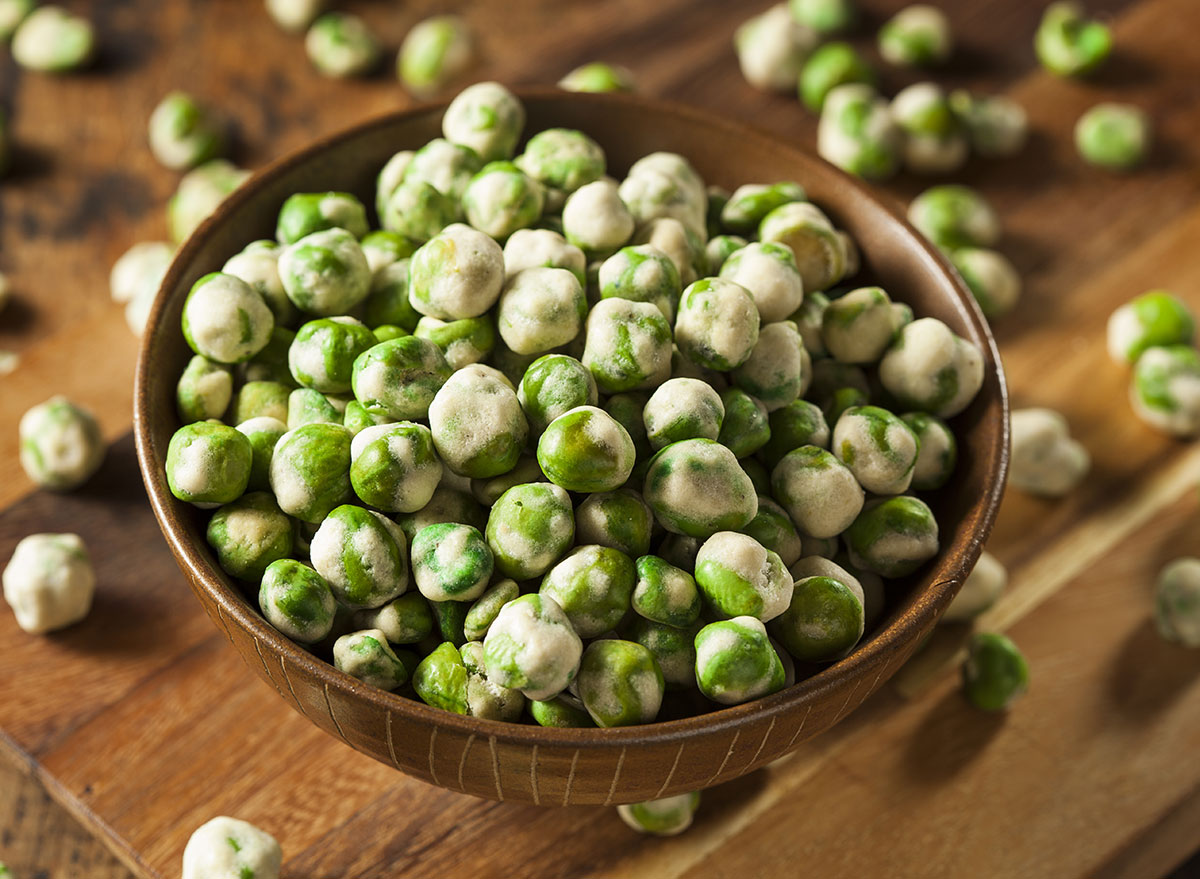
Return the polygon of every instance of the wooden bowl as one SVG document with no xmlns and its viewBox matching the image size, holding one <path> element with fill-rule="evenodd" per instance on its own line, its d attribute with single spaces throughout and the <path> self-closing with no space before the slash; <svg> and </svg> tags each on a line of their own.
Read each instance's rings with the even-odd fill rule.
<svg viewBox="0 0 1200 879">
<path fill-rule="evenodd" d="M 749 773 L 837 723 L 866 699 L 911 656 L 972 568 L 993 523 L 1006 473 L 1008 438 L 1006 390 L 994 341 L 972 298 L 943 257 L 892 211 L 867 193 L 856 181 L 805 152 L 756 130 L 683 107 L 631 96 L 570 94 L 549 90 L 524 92 L 529 133 L 555 126 L 581 129 L 597 140 L 607 151 L 610 171 L 619 177 L 636 158 L 659 149 L 685 154 L 707 182 L 731 189 L 742 183 L 797 179 L 837 225 L 851 234 L 862 249 L 863 276 L 880 279 L 895 299 L 910 303 L 918 316 L 935 316 L 981 347 L 986 360 L 985 384 L 970 408 L 954 420 L 961 454 L 954 483 L 930 498 L 941 526 L 943 552 L 909 581 L 890 585 L 886 615 L 850 656 L 770 697 L 688 718 L 618 729 L 555 729 L 459 716 L 357 682 L 278 633 L 219 568 L 204 539 L 204 515 L 170 495 L 163 472 L 167 446 L 177 424 L 173 389 L 191 354 L 180 331 L 181 308 L 191 284 L 256 238 L 273 238 L 277 210 L 288 195 L 300 191 L 345 190 L 373 205 L 375 173 L 393 153 L 440 136 L 441 104 L 376 118 L 276 162 L 241 187 L 182 247 L 161 287 L 143 344 L 136 379 L 135 424 L 140 466 L 156 516 L 174 554 L 208 614 L 254 671 L 290 705 L 321 728 L 362 752 L 433 784 L 483 797 L 554 805 L 634 802 L 700 789 Z"/>
</svg>

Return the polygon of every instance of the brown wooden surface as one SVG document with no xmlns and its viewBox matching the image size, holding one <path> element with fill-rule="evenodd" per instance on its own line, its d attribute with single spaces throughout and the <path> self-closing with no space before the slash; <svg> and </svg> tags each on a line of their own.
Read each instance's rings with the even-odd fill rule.
<svg viewBox="0 0 1200 879">
<path fill-rule="evenodd" d="M 1090 3 L 1113 12 L 1120 54 L 1093 83 L 1063 82 L 1034 70 L 1029 40 L 1041 4 L 969 0 L 950 12 L 965 49 L 945 80 L 1009 90 L 1028 107 L 1038 134 L 1019 159 L 971 165 L 961 177 L 986 189 L 1007 224 L 1004 246 L 1026 275 L 1026 300 L 997 329 L 1016 405 L 1047 404 L 1063 409 L 1096 458 L 1093 475 L 1078 493 L 1055 504 L 1009 495 L 991 548 L 1011 567 L 1013 586 L 988 623 L 1008 630 L 1030 657 L 1035 682 L 1028 696 L 1003 722 L 971 711 L 955 696 L 951 669 L 934 653 L 898 683 L 912 701 L 881 693 L 834 730 L 769 769 L 708 794 L 694 833 L 669 841 L 635 838 L 606 809 L 546 810 L 471 800 L 412 782 L 348 750 L 293 714 L 241 665 L 190 598 L 141 499 L 128 443 L 115 449 L 103 475 L 78 496 L 31 496 L 15 461 L 15 421 L 28 405 L 61 391 L 97 408 L 110 437 L 128 430 L 134 344 L 106 294 L 107 267 L 132 240 L 163 235 L 162 204 L 177 178 L 155 166 L 144 146 L 142 122 L 161 93 L 179 84 L 226 107 L 241 129 L 238 158 L 250 167 L 406 99 L 386 76 L 362 83 L 325 83 L 308 69 L 298 41 L 275 32 L 255 2 L 110 2 L 73 5 L 93 10 L 106 48 L 99 72 L 61 80 L 18 73 L 8 60 L 0 61 L 0 99 L 12 109 L 23 150 L 15 177 L 0 184 L 0 266 L 14 281 L 18 301 L 0 317 L 0 347 L 22 352 L 21 369 L 0 382 L 0 461 L 8 465 L 0 489 L 0 558 L 27 531 L 73 527 L 90 537 L 104 586 L 91 625 L 119 619 L 138 634 L 99 652 L 79 652 L 72 633 L 32 640 L 0 614 L 0 730 L 19 729 L 24 753 L 54 750 L 55 761 L 21 765 L 101 835 L 115 821 L 138 828 L 123 855 L 142 875 L 173 875 L 188 831 L 226 809 L 270 827 L 285 843 L 287 876 L 443 875 L 464 871 L 540 876 L 791 875 L 800 863 L 813 875 L 1156 876 L 1171 868 L 1200 842 L 1200 659 L 1159 642 L 1148 625 L 1150 583 L 1161 564 L 1174 555 L 1200 552 L 1195 494 L 1200 451 L 1158 436 L 1132 419 L 1124 402 L 1126 376 L 1103 356 L 1103 324 L 1113 306 L 1150 286 L 1168 286 L 1198 305 L 1200 232 L 1196 33 L 1200 11 L 1191 0 Z M 813 121 L 790 99 L 757 95 L 738 78 L 728 36 L 748 10 L 727 2 L 513 3 L 467 11 L 486 36 L 489 75 L 524 84 L 552 80 L 575 63 L 598 55 L 631 65 L 649 93 L 690 101 L 811 144 Z M 1147 170 L 1120 178 L 1087 169 L 1075 159 L 1068 136 L 1079 111 L 1101 99 L 1132 100 L 1152 111 L 1162 143 Z M 0 779 L 1 856 L 24 875 L 44 867 L 59 876 L 119 876 L 86 847 L 72 848 L 61 817 L 35 825 L 20 815 L 44 814 L 36 788 Z M 357 4 L 393 43 L 434 3 Z M 289 766 L 267 785 L 214 781 L 267 754 Z M 887 189 L 905 199 L 923 184 L 905 178 Z M 202 735 L 187 719 L 198 714 L 215 720 Z M 83 696 L 106 707 L 78 716 Z M 952 632 L 932 646 L 953 656 Z M 874 20 L 899 2 L 876 2 Z"/>
</svg>

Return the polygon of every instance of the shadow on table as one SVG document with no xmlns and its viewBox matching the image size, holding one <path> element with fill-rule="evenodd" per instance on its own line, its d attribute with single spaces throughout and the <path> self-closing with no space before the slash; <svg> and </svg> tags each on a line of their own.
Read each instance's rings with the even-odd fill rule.
<svg viewBox="0 0 1200 879">
<path fill-rule="evenodd" d="M 963 770 L 980 755 L 1003 728 L 1007 720 L 1007 713 L 982 711 L 969 705 L 958 688 L 952 688 L 934 705 L 908 739 L 904 763 L 905 770 L 912 781 L 924 784 L 938 784 L 947 781 Z"/>
</svg>

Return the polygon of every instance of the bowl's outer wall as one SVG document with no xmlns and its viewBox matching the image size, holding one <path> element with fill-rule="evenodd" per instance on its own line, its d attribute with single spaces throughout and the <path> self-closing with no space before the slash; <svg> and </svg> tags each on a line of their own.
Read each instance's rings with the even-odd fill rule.
<svg viewBox="0 0 1200 879">
<path fill-rule="evenodd" d="M 896 216 L 833 167 L 753 129 L 708 118 L 694 111 L 623 96 L 581 96 L 547 92 L 525 93 L 529 132 L 559 125 L 584 130 L 604 146 L 613 175 L 619 175 L 638 157 L 659 149 L 686 154 L 706 181 L 732 189 L 742 183 L 794 179 L 860 244 L 866 274 L 884 280 L 893 298 L 910 303 L 918 315 L 935 316 L 982 347 L 988 362 L 984 387 L 970 408 L 953 421 L 960 441 L 958 480 L 931 499 L 941 525 L 943 553 L 906 588 L 891 585 L 888 616 L 850 657 L 772 697 L 696 717 L 618 730 L 558 730 L 460 717 L 359 683 L 292 643 L 267 624 L 216 564 L 204 540 L 202 515 L 169 495 L 163 472 L 166 450 L 177 423 L 173 387 L 191 354 L 179 330 L 182 305 L 191 284 L 256 238 L 272 238 L 279 204 L 294 191 L 346 190 L 373 204 L 375 171 L 397 150 L 415 148 L 440 134 L 440 106 L 377 119 L 274 164 L 243 187 L 184 245 L 160 291 L 139 363 L 135 418 L 140 461 L 153 507 L 171 547 L 205 609 L 250 667 L 306 718 L 361 751 L 426 781 L 482 797 L 522 800 L 545 805 L 633 802 L 699 789 L 740 776 L 775 759 L 849 714 L 896 671 L 922 641 L 975 562 L 998 506 L 1007 457 L 1007 403 L 995 345 L 969 295 L 942 259 Z"/>
</svg>

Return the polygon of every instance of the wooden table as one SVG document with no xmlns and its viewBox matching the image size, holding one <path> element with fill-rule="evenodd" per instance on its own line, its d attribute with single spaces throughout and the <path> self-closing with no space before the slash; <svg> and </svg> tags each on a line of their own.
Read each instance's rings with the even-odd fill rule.
<svg viewBox="0 0 1200 879">
<path fill-rule="evenodd" d="M 288 876 L 444 875 L 465 869 L 477 875 L 680 877 L 820 875 L 959 876 L 1159 876 L 1200 845 L 1200 655 L 1161 643 L 1148 620 L 1153 577 L 1166 559 L 1200 551 L 1196 506 L 1200 448 L 1158 436 L 1132 418 L 1124 398 L 1127 376 L 1104 357 L 1103 323 L 1114 306 L 1151 286 L 1169 287 L 1200 307 L 1200 148 L 1199 6 L 1192 0 L 1092 0 L 1089 6 L 1112 14 L 1119 50 L 1112 62 L 1090 83 L 1063 82 L 1035 68 L 1030 40 L 1042 3 L 967 0 L 949 12 L 961 46 L 939 81 L 1010 93 L 1028 108 L 1036 132 L 1027 150 L 1014 160 L 974 162 L 958 177 L 983 189 L 1003 214 L 1006 250 L 1026 276 L 1021 309 L 996 327 L 1016 404 L 1059 407 L 1094 455 L 1093 475 L 1075 494 L 1055 503 L 1009 494 L 990 548 L 1011 568 L 1012 588 L 981 625 L 1010 632 L 1030 658 L 1034 683 L 1026 699 L 1004 718 L 975 713 L 957 697 L 953 669 L 961 632 L 944 632 L 894 683 L 832 731 L 766 770 L 708 793 L 694 832 L 666 841 L 633 837 L 604 809 L 553 811 L 472 801 L 403 781 L 432 805 L 385 846 L 370 839 L 378 821 L 402 820 L 406 802 L 378 814 L 321 817 L 324 786 L 300 782 L 289 805 L 309 844 L 288 849 Z M 0 381 L 0 542 L 5 553 L 25 528 L 68 520 L 87 536 L 117 536 L 103 551 L 110 570 L 145 544 L 158 565 L 166 554 L 146 524 L 125 438 L 100 478 L 127 506 L 114 510 L 86 493 L 61 501 L 35 494 L 16 466 L 16 422 L 23 410 L 53 393 L 65 393 L 97 410 L 109 439 L 128 434 L 135 343 L 107 294 L 107 268 L 132 241 L 165 236 L 163 207 L 178 178 L 154 164 L 145 145 L 143 122 L 162 93 L 178 86 L 223 107 L 236 122 L 238 162 L 253 168 L 331 130 L 408 101 L 389 75 L 351 84 L 322 80 L 309 68 L 300 41 L 276 31 L 257 3 L 98 0 L 74 3 L 97 22 L 103 52 L 95 71 L 62 79 L 31 75 L 0 58 L 0 103 L 11 111 L 20 148 L 14 175 L 0 183 L 0 268 L 11 276 L 17 298 L 0 317 L 0 347 L 21 354 L 20 369 Z M 724 0 L 611 0 L 605 3 L 510 1 L 466 10 L 485 43 L 485 75 L 516 84 L 551 82 L 575 64 L 600 57 L 632 67 L 645 91 L 744 119 L 789 139 L 813 143 L 814 120 L 791 99 L 758 94 L 741 81 L 730 46 L 731 31 L 752 10 Z M 139 860 L 117 838 L 125 817 L 100 812 L 101 797 L 70 774 L 71 752 L 49 770 L 31 758 L 32 746 L 1 737 L 0 816 L 0 858 L 24 876 L 123 877 L 129 874 L 47 797 L 33 775 L 143 876 L 173 875 L 180 840 L 210 811 L 197 801 L 192 825 L 162 828 L 163 842 Z M 1161 143 L 1147 169 L 1120 177 L 1085 168 L 1074 155 L 1069 131 L 1082 109 L 1104 98 L 1136 102 L 1153 114 Z M 46 664 L 12 679 L 33 644 L 0 614 L 0 730 L 20 729 L 39 690 L 67 694 L 74 681 L 55 675 L 62 641 L 48 642 Z M 199 645 L 185 658 L 221 669 L 222 685 L 282 729 L 330 745 L 241 667 L 203 619 L 168 637 Z M 403 5 L 351 1 L 391 47 L 436 3 L 414 0 Z M 391 783 L 371 761 L 339 748 L 337 773 Z M 183 579 L 167 566 L 146 569 L 190 621 Z M 873 0 L 859 42 L 901 1 Z M 892 198 L 909 199 L 925 183 L 906 177 L 885 188 Z M 532 860 L 504 847 L 523 833 L 539 841 Z M 914 79 L 888 70 L 889 91 Z M 156 815 L 153 800 L 141 804 L 147 829 Z M 113 774 L 138 774 L 136 760 Z"/>
</svg>

